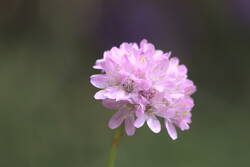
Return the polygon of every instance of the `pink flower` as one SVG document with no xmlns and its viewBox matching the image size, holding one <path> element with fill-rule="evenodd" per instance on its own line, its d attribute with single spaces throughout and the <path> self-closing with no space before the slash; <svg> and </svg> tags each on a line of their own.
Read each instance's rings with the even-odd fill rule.
<svg viewBox="0 0 250 167">
<path fill-rule="evenodd" d="M 154 46 L 145 40 L 142 40 L 139 47 L 136 43 L 123 43 L 119 48 L 114 47 L 109 51 L 104 52 L 104 57 L 96 61 L 94 68 L 102 70 L 102 74 L 91 75 L 91 83 L 96 87 L 102 89 L 95 94 L 95 99 L 102 100 L 105 107 L 118 111 L 113 115 L 108 124 L 111 129 L 114 129 L 118 127 L 124 122 L 127 135 L 132 135 L 135 133 L 135 129 L 143 126 L 145 122 L 154 133 L 159 133 L 161 130 L 161 125 L 159 119 L 164 119 L 166 128 L 170 137 L 175 140 L 177 136 L 175 127 L 179 127 L 182 130 L 187 130 L 191 121 L 191 110 L 194 105 L 191 95 L 196 91 L 196 88 L 192 81 L 187 78 L 187 69 L 185 65 L 179 65 L 179 59 L 175 57 L 170 58 L 170 53 L 164 53 L 160 50 L 156 50 Z"/>
</svg>

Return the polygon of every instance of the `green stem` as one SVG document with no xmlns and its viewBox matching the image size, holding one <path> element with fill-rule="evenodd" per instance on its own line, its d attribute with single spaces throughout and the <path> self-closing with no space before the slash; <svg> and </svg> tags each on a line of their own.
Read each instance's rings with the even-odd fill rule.
<svg viewBox="0 0 250 167">
<path fill-rule="evenodd" d="M 112 143 L 110 152 L 109 157 L 108 163 L 108 167 L 114 167 L 114 164 L 116 156 L 117 148 L 120 141 L 120 139 L 123 135 L 123 128 L 121 125 L 115 132 L 115 133 Z"/>
</svg>

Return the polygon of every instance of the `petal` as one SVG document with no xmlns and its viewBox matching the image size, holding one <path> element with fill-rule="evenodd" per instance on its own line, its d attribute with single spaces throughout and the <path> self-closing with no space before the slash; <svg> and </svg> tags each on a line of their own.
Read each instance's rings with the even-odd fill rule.
<svg viewBox="0 0 250 167">
<path fill-rule="evenodd" d="M 111 73 L 117 71 L 117 65 L 111 58 L 107 56 L 107 58 L 106 58 L 104 63 L 103 64 L 103 70 L 107 73 Z"/>
<path fill-rule="evenodd" d="M 97 75 L 92 75 L 91 78 L 90 83 L 91 81 L 91 84 L 98 88 L 105 88 L 109 85 L 107 76 L 103 74 L 95 74 Z"/>
<path fill-rule="evenodd" d="M 97 92 L 94 96 L 95 99 L 99 100 L 106 99 L 106 97 L 105 93 L 106 95 L 105 90 L 101 90 Z"/>
<path fill-rule="evenodd" d="M 178 99 L 184 97 L 184 94 L 180 93 L 174 93 L 168 96 L 174 99 Z"/>
<path fill-rule="evenodd" d="M 165 120 L 165 125 L 169 135 L 173 140 L 176 140 L 177 138 L 177 133 L 175 128 L 174 125 L 167 120 Z"/>
<path fill-rule="evenodd" d="M 178 58 L 174 57 L 170 59 L 169 66 L 167 72 L 167 74 L 175 74 L 176 73 L 178 69 L 176 68 L 178 68 L 179 60 Z"/>
<path fill-rule="evenodd" d="M 136 77 L 135 82 L 136 80 L 136 84 L 140 85 L 140 88 L 138 89 L 142 90 L 142 89 L 146 90 L 151 88 L 152 86 L 152 82 L 149 80 L 141 79 L 137 79 Z"/>
<path fill-rule="evenodd" d="M 161 129 L 161 125 L 159 120 L 156 118 L 152 116 L 148 118 L 147 123 L 148 127 L 155 133 L 159 133 Z"/>
<path fill-rule="evenodd" d="M 182 131 L 187 130 L 190 128 L 187 121 L 183 120 L 185 121 L 182 121 L 178 124 L 180 128 Z"/>
<path fill-rule="evenodd" d="M 166 119 L 173 118 L 176 114 L 176 112 L 170 110 L 165 110 L 165 111 L 154 113 L 158 116 Z"/>
<path fill-rule="evenodd" d="M 134 68 L 129 59 L 128 55 L 124 55 L 122 61 L 123 59 L 122 65 L 125 71 L 129 72 L 130 74 L 132 72 L 133 68 Z"/>
<path fill-rule="evenodd" d="M 136 109 L 135 112 L 136 116 L 139 117 L 144 116 L 145 106 L 141 104 L 139 104 Z"/>
<path fill-rule="evenodd" d="M 155 49 L 153 44 L 149 43 L 148 42 L 148 41 L 144 39 L 144 40 L 141 41 L 140 46 L 140 47 L 143 52 L 152 53 L 153 53 Z"/>
<path fill-rule="evenodd" d="M 125 121 L 125 130 L 128 136 L 130 136 L 134 135 L 135 131 L 134 120 L 133 116 L 130 116 L 126 118 Z"/>
<path fill-rule="evenodd" d="M 102 102 L 103 106 L 107 108 L 112 109 L 114 110 L 119 108 L 120 103 L 112 99 L 104 99 Z"/>
<path fill-rule="evenodd" d="M 117 101 L 120 100 L 124 99 L 126 95 L 125 91 L 120 88 L 122 87 L 116 86 L 112 87 L 110 87 L 106 89 L 107 93 L 107 97 L 111 99 L 116 99 Z"/>
<path fill-rule="evenodd" d="M 144 116 L 141 116 L 139 117 L 135 120 L 134 125 L 136 128 L 139 128 L 143 126 L 145 122 L 145 120 L 146 120 Z"/>
<path fill-rule="evenodd" d="M 111 118 L 108 123 L 109 128 L 114 129 L 120 126 L 124 119 L 124 112 L 120 111 L 119 111 L 115 113 Z"/>
<path fill-rule="evenodd" d="M 112 86 L 114 87 L 109 87 L 103 90 L 98 91 L 95 95 L 95 97 L 94 95 L 95 99 L 106 99 L 106 98 L 110 99 L 114 99 L 118 101 L 119 100 L 126 100 L 127 96 L 126 97 L 126 93 L 125 91 L 120 88 L 122 87 L 116 86 Z"/>
<path fill-rule="evenodd" d="M 103 59 L 99 59 L 95 62 L 97 63 L 93 66 L 94 69 L 98 69 L 102 70 L 103 69 L 102 65 L 105 60 Z"/>
<path fill-rule="evenodd" d="M 193 83 L 193 81 L 186 79 L 184 83 L 183 81 L 183 84 L 181 88 L 182 89 L 184 89 L 184 93 L 187 95 L 191 95 L 192 94 L 196 91 L 196 87 Z"/>
</svg>

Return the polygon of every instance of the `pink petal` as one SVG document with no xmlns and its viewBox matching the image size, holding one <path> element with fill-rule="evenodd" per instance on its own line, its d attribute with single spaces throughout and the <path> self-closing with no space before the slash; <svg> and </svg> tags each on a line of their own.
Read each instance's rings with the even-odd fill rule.
<svg viewBox="0 0 250 167">
<path fill-rule="evenodd" d="M 92 75 L 91 78 L 90 83 L 91 81 L 91 84 L 98 88 L 105 88 L 109 85 L 108 83 L 108 79 L 106 75 L 102 74 L 95 74 L 97 75 Z"/>
<path fill-rule="evenodd" d="M 135 121 L 134 124 L 134 126 L 137 128 L 139 128 L 143 126 L 145 122 L 145 117 L 143 116 L 138 117 Z"/>
<path fill-rule="evenodd" d="M 124 112 L 120 111 L 117 112 L 113 115 L 109 121 L 108 126 L 110 127 L 108 128 L 114 129 L 120 126 L 124 119 Z"/>
<path fill-rule="evenodd" d="M 102 70 L 103 69 L 102 65 L 104 61 L 104 59 L 99 59 L 95 62 L 97 63 L 93 66 L 94 69 L 98 69 Z"/>
<path fill-rule="evenodd" d="M 184 96 L 184 94 L 180 93 L 174 93 L 170 95 L 171 98 L 178 99 Z"/>
<path fill-rule="evenodd" d="M 126 118 L 125 121 L 125 130 L 128 136 L 130 136 L 134 135 L 135 131 L 134 122 L 134 118 L 131 116 L 130 116 Z"/>
<path fill-rule="evenodd" d="M 184 75 L 187 74 L 187 69 L 185 65 L 180 65 L 179 68 L 179 73 L 183 75 L 184 73 Z"/>
<path fill-rule="evenodd" d="M 115 100 L 109 99 L 104 99 L 102 102 L 103 106 L 107 108 L 112 109 L 114 110 L 119 108 L 120 103 L 116 102 Z"/>
<path fill-rule="evenodd" d="M 166 110 L 164 111 L 155 113 L 155 115 L 156 115 L 163 118 L 167 119 L 172 118 L 176 115 L 176 113 L 170 110 Z"/>
<path fill-rule="evenodd" d="M 145 89 L 146 90 L 151 88 L 152 86 L 152 82 L 149 80 L 141 79 L 137 79 L 136 82 L 139 86 L 140 84 L 140 89 Z"/>
<path fill-rule="evenodd" d="M 177 138 L 177 133 L 175 128 L 174 125 L 167 120 L 165 120 L 165 125 L 169 135 L 173 140 L 176 140 Z"/>
<path fill-rule="evenodd" d="M 169 66 L 167 72 L 167 74 L 173 74 L 177 72 L 178 65 L 179 63 L 179 59 L 175 57 L 174 57 L 170 59 Z"/>
<path fill-rule="evenodd" d="M 179 125 L 179 126 L 182 131 L 190 129 L 189 128 L 189 126 L 187 121 L 184 120 L 180 122 Z"/>
<path fill-rule="evenodd" d="M 108 98 L 112 99 L 116 99 L 118 102 L 118 100 L 122 100 L 126 95 L 125 91 L 120 88 L 122 87 L 116 86 L 112 87 L 110 87 L 106 89 L 107 93 L 106 93 Z"/>
<path fill-rule="evenodd" d="M 159 133 L 161 129 L 161 125 L 159 120 L 157 118 L 149 117 L 147 121 L 147 124 L 150 129 L 155 133 Z"/>
<path fill-rule="evenodd" d="M 149 44 L 148 41 L 144 39 L 144 40 L 141 41 L 140 46 L 143 51 L 143 52 L 147 52 L 151 53 L 155 51 L 153 50 L 155 50 L 154 45 L 153 46 L 150 42 Z"/>
<path fill-rule="evenodd" d="M 96 98 L 94 99 L 106 99 L 106 98 L 110 99 L 114 99 L 118 101 L 119 100 L 126 100 L 126 95 L 125 91 L 120 88 L 122 87 L 116 86 L 112 86 L 114 87 L 109 87 L 103 90 L 97 92 L 94 97 Z"/>
<path fill-rule="evenodd" d="M 183 88 L 186 95 L 191 95 L 192 94 L 196 91 L 196 87 L 193 83 L 192 81 L 187 79 L 183 84 L 182 86 L 182 90 Z"/>
<path fill-rule="evenodd" d="M 107 98 L 106 97 L 105 93 L 106 95 L 105 90 L 101 90 L 97 92 L 94 96 L 95 99 L 100 100 Z"/>
</svg>

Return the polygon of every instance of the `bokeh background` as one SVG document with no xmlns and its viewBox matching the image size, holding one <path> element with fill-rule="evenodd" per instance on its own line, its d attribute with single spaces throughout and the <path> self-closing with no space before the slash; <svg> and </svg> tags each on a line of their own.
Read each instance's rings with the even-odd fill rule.
<svg viewBox="0 0 250 167">
<path fill-rule="evenodd" d="M 106 125 L 113 112 L 104 108 L 99 101 L 94 100 L 93 95 L 98 90 L 89 84 L 89 76 L 99 72 L 92 69 L 95 60 L 102 57 L 103 52 L 124 42 L 137 42 L 145 38 L 154 43 L 156 47 L 165 51 L 170 51 L 189 67 L 189 76 L 199 88 L 194 96 L 196 105 L 193 111 L 193 122 L 189 131 L 179 132 L 179 138 L 175 141 L 170 140 L 164 128 L 160 134 L 154 134 L 145 126 L 137 131 L 135 136 L 123 138 L 120 145 L 117 160 L 117 167 L 193 167 L 250 166 L 250 30 L 250 0 L 244 0 L 156 0 L 40 0 L 0 0 L 0 158 L 0 167 L 105 167 L 113 133 Z"/>
</svg>

